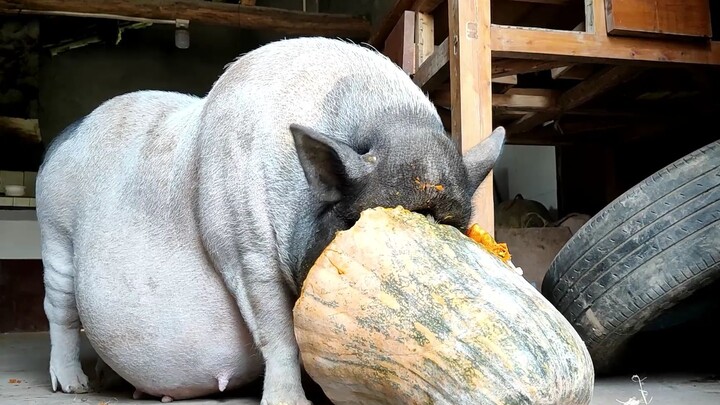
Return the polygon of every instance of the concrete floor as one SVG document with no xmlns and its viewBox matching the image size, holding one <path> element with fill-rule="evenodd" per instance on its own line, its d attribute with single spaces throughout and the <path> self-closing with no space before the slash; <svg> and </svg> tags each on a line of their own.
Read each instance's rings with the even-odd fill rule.
<svg viewBox="0 0 720 405">
<path fill-rule="evenodd" d="M 132 390 L 125 389 L 102 391 L 98 393 L 80 395 L 57 393 L 51 392 L 48 372 L 49 342 L 47 333 L 15 333 L 11 334 L 0 334 L 0 405 L 9 404 L 81 404 L 104 405 L 150 403 L 160 403 L 159 399 L 132 400 Z M 718 376 L 702 375 L 665 375 L 644 376 L 643 386 L 654 405 L 720 405 L 720 383 Z M 629 405 L 639 405 L 643 404 L 638 384 L 629 375 L 597 380 L 592 405 L 608 405 L 622 403 Z M 226 403 L 235 405 L 252 404 L 260 404 L 256 398 L 242 399 L 235 395 L 228 395 L 210 399 L 178 401 L 183 404 L 219 404 Z M 93 379 L 94 355 L 85 340 L 82 352 L 83 366 L 91 379 Z M 639 402 L 628 401 L 635 397 Z"/>
</svg>

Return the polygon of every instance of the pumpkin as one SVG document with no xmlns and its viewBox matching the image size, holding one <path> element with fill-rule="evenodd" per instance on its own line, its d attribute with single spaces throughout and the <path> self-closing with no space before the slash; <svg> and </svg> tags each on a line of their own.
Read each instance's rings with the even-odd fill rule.
<svg viewBox="0 0 720 405">
<path fill-rule="evenodd" d="M 564 317 L 502 258 L 503 252 L 495 253 L 454 228 L 432 222 L 422 215 L 397 207 L 368 209 L 350 230 L 339 232 L 310 269 L 294 308 L 295 333 L 305 371 L 334 404 L 589 404 L 594 382 L 593 366 L 586 346 Z"/>
</svg>

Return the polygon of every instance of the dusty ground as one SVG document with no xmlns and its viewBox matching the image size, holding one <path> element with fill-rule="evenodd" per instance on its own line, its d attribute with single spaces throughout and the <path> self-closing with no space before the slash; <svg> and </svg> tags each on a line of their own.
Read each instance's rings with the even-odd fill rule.
<svg viewBox="0 0 720 405">
<path fill-rule="evenodd" d="M 160 404 L 158 399 L 132 400 L 132 391 L 126 390 L 79 395 L 56 393 L 51 392 L 48 373 L 49 341 L 46 333 L 19 333 L 17 334 L 0 334 L 0 404 L 77 404 L 100 405 L 151 403 Z M 652 399 L 651 405 L 720 405 L 720 383 L 717 376 L 701 375 L 650 375 L 641 377 L 645 378 L 643 387 Z M 629 375 L 597 380 L 592 405 L 613 405 L 627 401 L 634 397 L 641 402 L 629 402 L 628 405 L 643 405 L 638 385 Z M 178 401 L 177 404 L 260 404 L 257 399 L 241 399 L 231 396 L 210 399 Z M 83 353 L 85 371 L 92 375 L 93 367 L 92 354 L 85 345 Z"/>
</svg>

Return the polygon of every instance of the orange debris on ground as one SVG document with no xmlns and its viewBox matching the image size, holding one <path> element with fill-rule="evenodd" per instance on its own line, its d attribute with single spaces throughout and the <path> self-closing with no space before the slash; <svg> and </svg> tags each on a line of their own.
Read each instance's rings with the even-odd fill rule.
<svg viewBox="0 0 720 405">
<path fill-rule="evenodd" d="M 500 243 L 496 242 L 493 236 L 483 229 L 478 224 L 474 224 L 468 228 L 466 235 L 483 246 L 492 253 L 506 263 L 512 258 L 506 243 Z"/>
<path fill-rule="evenodd" d="M 8 383 L 13 384 L 19 384 L 23 381 L 22 380 L 14 378 L 10 378 L 8 381 Z"/>
</svg>

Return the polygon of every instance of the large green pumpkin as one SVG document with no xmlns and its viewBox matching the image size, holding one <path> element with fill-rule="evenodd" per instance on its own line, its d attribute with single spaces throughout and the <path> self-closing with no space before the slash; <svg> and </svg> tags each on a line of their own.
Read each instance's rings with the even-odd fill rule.
<svg viewBox="0 0 720 405">
<path fill-rule="evenodd" d="M 430 222 L 424 216 L 399 208 L 392 209 L 377 208 L 365 211 L 353 228 L 339 233 L 318 259 L 310 271 L 294 310 L 295 328 L 304 368 L 334 404 L 563 404 L 589 404 L 593 391 L 594 371 L 586 346 L 565 318 L 535 289 L 508 265 L 483 247 L 454 228 Z"/>
</svg>

